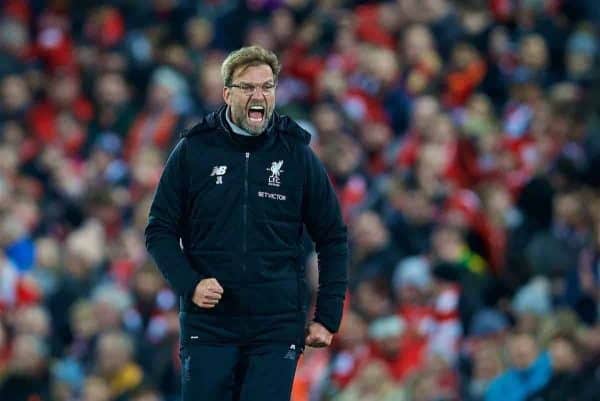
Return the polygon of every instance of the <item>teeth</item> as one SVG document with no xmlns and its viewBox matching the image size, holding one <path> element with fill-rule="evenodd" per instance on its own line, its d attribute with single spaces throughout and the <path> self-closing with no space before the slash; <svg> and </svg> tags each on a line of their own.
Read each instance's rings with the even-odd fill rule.
<svg viewBox="0 0 600 401">
<path fill-rule="evenodd" d="M 264 107 L 262 106 L 250 106 L 250 110 L 263 111 L 264 109 Z"/>
</svg>

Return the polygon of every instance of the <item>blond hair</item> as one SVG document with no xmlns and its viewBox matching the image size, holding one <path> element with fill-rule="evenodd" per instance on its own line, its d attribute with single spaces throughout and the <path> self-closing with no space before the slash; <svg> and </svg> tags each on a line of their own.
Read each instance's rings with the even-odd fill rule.
<svg viewBox="0 0 600 401">
<path fill-rule="evenodd" d="M 246 47 L 243 47 L 230 53 L 223 62 L 221 68 L 221 73 L 224 85 L 225 86 L 231 85 L 234 74 L 239 71 L 241 72 L 251 66 L 256 66 L 266 64 L 271 68 L 275 81 L 277 81 L 281 66 L 276 55 L 272 52 L 259 46 L 250 46 Z"/>
</svg>

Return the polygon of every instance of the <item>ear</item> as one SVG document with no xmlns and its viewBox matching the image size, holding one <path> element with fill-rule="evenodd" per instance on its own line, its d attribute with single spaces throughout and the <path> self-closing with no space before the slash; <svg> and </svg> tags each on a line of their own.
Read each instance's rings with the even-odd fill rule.
<svg viewBox="0 0 600 401">
<path fill-rule="evenodd" d="M 230 105 L 231 89 L 225 86 L 223 88 L 223 93 L 222 93 L 224 101 L 229 107 Z"/>
</svg>

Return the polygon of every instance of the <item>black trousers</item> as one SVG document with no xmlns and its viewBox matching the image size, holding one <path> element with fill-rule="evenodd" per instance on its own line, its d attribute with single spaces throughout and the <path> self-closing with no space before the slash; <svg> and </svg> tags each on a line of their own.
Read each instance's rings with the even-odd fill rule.
<svg viewBox="0 0 600 401">
<path fill-rule="evenodd" d="M 290 401 L 292 384 L 298 360 L 302 351 L 298 345 L 286 344 L 273 344 L 240 346 L 232 345 L 210 345 L 190 343 L 181 344 L 180 356 L 182 365 L 182 401 Z"/>
</svg>

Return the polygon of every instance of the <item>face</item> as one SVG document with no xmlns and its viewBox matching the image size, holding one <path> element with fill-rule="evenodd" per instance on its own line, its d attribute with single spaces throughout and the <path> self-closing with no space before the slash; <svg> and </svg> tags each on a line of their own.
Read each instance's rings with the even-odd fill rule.
<svg viewBox="0 0 600 401">
<path fill-rule="evenodd" d="M 444 115 L 440 115 L 432 122 L 430 132 L 425 135 L 431 142 L 442 145 L 452 142 L 455 138 L 455 132 L 453 124 L 449 117 Z"/>
<path fill-rule="evenodd" d="M 60 264 L 60 255 L 61 251 L 58 243 L 55 239 L 48 237 L 43 237 L 36 241 L 36 247 L 37 253 L 36 255 L 37 265 L 42 268 L 48 269 L 52 269 Z"/>
<path fill-rule="evenodd" d="M 439 106 L 436 100 L 432 97 L 426 96 L 418 98 L 415 102 L 413 117 L 413 124 L 418 131 L 425 131 L 430 121 L 432 121 L 439 112 Z"/>
<path fill-rule="evenodd" d="M 433 233 L 432 240 L 433 252 L 439 259 L 447 261 L 452 261 L 457 259 L 462 249 L 462 243 L 459 232 L 450 228 L 442 227 Z"/>
<path fill-rule="evenodd" d="M 366 150 L 376 152 L 385 149 L 391 140 L 392 134 L 390 127 L 386 124 L 382 123 L 367 123 L 369 124 L 364 124 L 359 132 L 361 141 Z"/>
<path fill-rule="evenodd" d="M 535 341 L 531 336 L 525 334 L 516 336 L 509 341 L 508 350 L 511 362 L 516 369 L 526 369 L 532 364 L 537 356 L 537 347 Z"/>
<path fill-rule="evenodd" d="M 222 102 L 222 82 L 220 68 L 220 64 L 212 60 L 208 60 L 199 71 L 199 84 L 197 88 L 200 95 L 208 105 L 220 105 Z"/>
<path fill-rule="evenodd" d="M 368 280 L 361 283 L 356 290 L 356 303 L 359 309 L 365 313 L 367 319 L 374 319 L 389 314 L 392 306 L 385 287 L 385 283 L 379 283 L 373 280 Z"/>
<path fill-rule="evenodd" d="M 371 62 L 369 66 L 372 74 L 376 79 L 386 84 L 390 84 L 394 82 L 399 72 L 399 65 L 393 52 L 388 50 L 377 50 L 371 54 Z"/>
<path fill-rule="evenodd" d="M 83 302 L 76 305 L 72 311 L 70 317 L 71 326 L 76 337 L 81 338 L 90 338 L 98 332 L 99 326 L 94 314 L 94 310 L 92 304 L 85 302 Z"/>
<path fill-rule="evenodd" d="M 7 76 L 0 84 L 0 93 L 2 94 L 1 101 L 4 108 L 9 111 L 17 111 L 25 107 L 30 101 L 30 92 L 26 82 L 21 78 L 17 76 Z"/>
<path fill-rule="evenodd" d="M 13 342 L 13 348 L 11 362 L 12 366 L 15 371 L 22 372 L 29 374 L 33 373 L 41 366 L 44 361 L 44 357 L 40 347 L 41 341 L 37 337 L 30 335 L 18 335 Z"/>
<path fill-rule="evenodd" d="M 274 110 L 275 100 L 275 82 L 272 70 L 269 66 L 265 64 L 255 66 L 251 66 L 237 71 L 233 74 L 232 85 L 236 86 L 224 87 L 223 92 L 223 97 L 231 113 L 230 117 L 234 123 L 253 135 L 260 135 L 266 128 Z M 254 91 L 248 93 L 244 88 L 254 87 Z"/>
<path fill-rule="evenodd" d="M 592 70 L 594 63 L 594 59 L 591 55 L 579 52 L 571 52 L 567 54 L 566 59 L 567 69 L 568 73 L 572 76 L 577 77 L 587 74 Z"/>
<path fill-rule="evenodd" d="M 145 271 L 138 271 L 138 273 L 134 279 L 134 289 L 137 296 L 142 300 L 148 302 L 152 302 L 155 298 L 157 294 L 160 290 L 162 284 L 159 277 L 157 275 L 153 270 L 149 270 Z"/>
<path fill-rule="evenodd" d="M 547 63 L 547 59 L 548 57 L 546 44 L 543 38 L 538 36 L 533 35 L 525 38 L 521 44 L 520 55 L 523 63 L 530 68 L 537 69 L 543 68 Z"/>
<path fill-rule="evenodd" d="M 433 48 L 433 40 L 430 32 L 426 26 L 422 25 L 415 25 L 407 30 L 405 35 L 403 44 L 404 48 L 404 54 L 409 64 L 414 64 L 419 61 L 421 56 Z"/>
<path fill-rule="evenodd" d="M 503 370 L 502 361 L 498 354 L 498 350 L 492 345 L 488 346 L 485 346 L 475 351 L 473 356 L 474 368 L 474 377 L 481 380 L 489 380 L 494 378 Z"/>
<path fill-rule="evenodd" d="M 50 84 L 49 94 L 53 102 L 60 107 L 67 108 L 73 103 L 79 94 L 79 84 L 75 76 L 68 75 L 64 75 L 53 78 Z"/>
<path fill-rule="evenodd" d="M 214 28 L 210 21 L 206 19 L 197 17 L 190 20 L 186 27 L 186 34 L 187 42 L 190 47 L 194 49 L 203 49 L 209 44 L 213 37 L 214 33 Z"/>
<path fill-rule="evenodd" d="M 32 306 L 22 309 L 16 318 L 16 331 L 20 334 L 30 334 L 42 337 L 43 338 L 49 334 L 49 317 L 47 313 L 42 307 Z"/>
<path fill-rule="evenodd" d="M 368 252 L 372 250 L 381 248 L 387 243 L 388 235 L 386 229 L 378 215 L 370 212 L 366 212 L 358 216 L 352 227 L 352 236 L 357 246 Z"/>
<path fill-rule="evenodd" d="M 559 372 L 572 371 L 576 369 L 578 360 L 576 351 L 573 345 L 570 341 L 559 338 L 552 341 L 549 347 L 554 370 Z"/>
<path fill-rule="evenodd" d="M 118 74 L 109 74 L 100 78 L 96 83 L 96 97 L 100 104 L 104 106 L 118 106 L 128 101 L 128 94 L 127 87 L 122 75 Z"/>
<path fill-rule="evenodd" d="M 118 337 L 118 335 L 108 334 L 101 337 L 97 346 L 97 360 L 100 372 L 104 374 L 108 374 L 120 369 L 128 363 L 131 356 L 130 351 L 122 338 Z"/>
<path fill-rule="evenodd" d="M 342 125 L 343 123 L 340 114 L 328 104 L 323 103 L 315 107 L 311 118 L 315 125 L 317 130 L 321 136 L 330 136 L 342 130 Z"/>
</svg>

